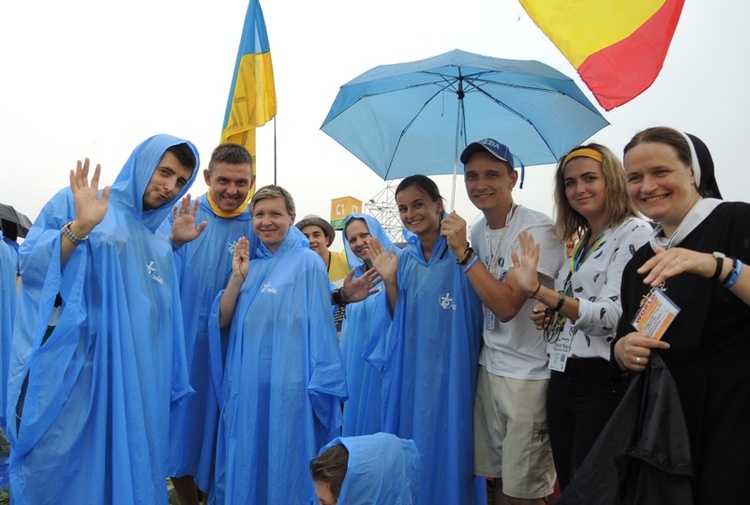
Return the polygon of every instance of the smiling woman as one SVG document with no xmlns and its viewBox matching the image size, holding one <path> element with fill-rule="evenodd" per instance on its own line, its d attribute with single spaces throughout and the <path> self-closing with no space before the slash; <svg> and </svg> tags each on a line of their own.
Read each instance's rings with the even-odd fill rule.
<svg viewBox="0 0 750 505">
<path fill-rule="evenodd" d="M 623 314 L 618 327 L 614 356 L 620 368 L 641 372 L 649 368 L 655 352 L 663 361 L 674 379 L 688 432 L 680 434 L 689 442 L 694 474 L 689 485 L 696 504 L 737 503 L 746 501 L 747 491 L 743 481 L 750 472 L 750 434 L 745 425 L 750 412 L 750 375 L 744 372 L 750 347 L 747 330 L 750 325 L 750 269 L 745 268 L 750 260 L 750 205 L 739 202 L 722 202 L 714 175 L 713 159 L 705 144 L 697 137 L 664 127 L 654 127 L 638 132 L 625 148 L 625 166 L 629 193 L 639 211 L 658 222 L 648 244 L 639 250 L 624 271 L 622 289 Z M 657 298 L 670 300 L 679 309 L 659 341 L 650 334 L 637 331 L 630 324 L 640 312 L 644 300 Z M 674 479 L 673 475 L 664 475 L 659 484 Z M 672 409 L 668 416 L 680 415 Z"/>
<path fill-rule="evenodd" d="M 555 178 L 556 228 L 561 239 L 574 243 L 570 262 L 564 262 L 556 276 L 554 289 L 541 285 L 537 271 L 539 252 L 532 235 L 524 233 L 521 238 L 521 255 L 514 267 L 517 282 L 528 294 L 541 302 L 535 306 L 530 315 L 547 342 L 551 373 L 546 403 L 550 440 L 556 470 L 561 489 L 565 490 L 625 392 L 625 384 L 613 384 L 608 380 L 610 346 L 621 310 L 619 292 L 623 269 L 636 250 L 647 241 L 650 225 L 636 217 L 636 212 L 625 191 L 625 177 L 621 162 L 611 150 L 599 144 L 588 144 L 574 149 L 561 159 L 557 166 Z"/>
<path fill-rule="evenodd" d="M 385 285 L 393 319 L 388 337 L 379 339 L 365 357 L 383 372 L 383 431 L 414 440 L 423 463 L 420 469 L 420 502 L 436 505 L 460 504 L 473 505 L 486 502 L 484 480 L 473 475 L 472 407 L 475 392 L 482 323 L 482 309 L 480 300 L 464 272 L 465 267 L 448 247 L 447 239 L 440 234 L 440 224 L 444 215 L 442 199 L 435 183 L 424 175 L 406 177 L 396 189 L 396 198 L 407 244 L 398 254 L 392 249 L 386 250 L 378 239 L 370 242 L 369 254 Z"/>
<path fill-rule="evenodd" d="M 210 346 L 214 376 L 221 378 L 218 386 L 221 411 L 216 458 L 217 492 L 211 497 L 218 503 L 266 503 L 270 504 L 311 503 L 315 497 L 312 483 L 303 478 L 289 480 L 289 476 L 306 474 L 306 464 L 322 446 L 338 434 L 342 420 L 340 405 L 347 397 L 344 371 L 331 309 L 328 277 L 321 259 L 308 248 L 303 235 L 294 226 L 294 201 L 287 191 L 277 185 L 258 189 L 251 201 L 254 230 L 260 241 L 251 262 L 249 241 L 242 236 L 235 247 L 231 278 L 214 308 Z M 229 326 L 228 339 L 221 330 Z"/>
<path fill-rule="evenodd" d="M 341 329 L 341 347 L 347 374 L 348 389 L 350 397 L 344 407 L 344 422 L 341 433 L 345 436 L 365 435 L 381 431 L 381 379 L 379 371 L 366 361 L 363 356 L 368 348 L 379 340 L 389 328 L 390 320 L 383 283 L 379 283 L 377 287 L 379 291 L 360 302 L 346 305 L 346 314 Z M 355 278 L 361 277 L 372 267 L 368 242 L 370 238 L 377 238 L 383 247 L 390 251 L 392 245 L 388 235 L 378 221 L 372 216 L 364 214 L 352 214 L 347 217 L 343 235 L 348 266 L 355 270 Z"/>
<path fill-rule="evenodd" d="M 255 232 L 261 242 L 267 247 L 270 252 L 274 253 L 287 236 L 295 218 L 293 202 L 288 194 L 282 190 L 277 191 L 266 187 L 263 192 L 259 191 L 253 198 L 251 202 L 251 212 Z M 271 196 L 277 194 L 279 196 Z"/>
</svg>

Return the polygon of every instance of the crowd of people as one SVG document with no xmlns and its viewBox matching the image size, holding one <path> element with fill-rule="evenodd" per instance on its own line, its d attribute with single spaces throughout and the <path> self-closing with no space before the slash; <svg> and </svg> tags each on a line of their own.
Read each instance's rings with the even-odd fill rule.
<svg viewBox="0 0 750 505">
<path fill-rule="evenodd" d="M 85 160 L 70 172 L 70 184 L 46 204 L 18 251 L 0 240 L 2 321 L 2 427 L 11 442 L 10 490 L 13 503 L 168 503 L 165 479 L 170 477 L 180 504 L 380 504 L 485 505 L 490 490 L 492 505 L 542 505 L 560 488 L 559 504 L 612 503 L 637 495 L 640 503 L 735 503 L 744 498 L 743 477 L 749 473 L 750 436 L 740 427 L 750 411 L 750 378 L 740 363 L 750 349 L 750 272 L 749 203 L 722 202 L 709 149 L 697 137 L 663 126 L 638 132 L 625 147 L 623 161 L 607 147 L 594 143 L 576 147 L 558 161 L 554 183 L 555 219 L 513 201 L 518 174 L 511 147 L 489 137 L 469 144 L 461 154 L 467 196 L 482 216 L 471 225 L 455 212 L 447 212 L 436 184 L 423 174 L 403 178 L 394 193 L 405 237 L 403 248 L 393 243 L 377 219 L 364 213 L 347 216 L 342 233 L 344 251 L 330 251 L 337 232 L 325 219 L 311 214 L 298 221 L 293 196 L 275 184 L 255 190 L 255 169 L 250 155 L 241 145 L 225 144 L 216 147 L 202 176 L 209 190 L 196 200 L 186 193 L 201 166 L 197 149 L 189 141 L 162 134 L 138 145 L 111 186 L 99 188 L 101 168 Z"/>
</svg>

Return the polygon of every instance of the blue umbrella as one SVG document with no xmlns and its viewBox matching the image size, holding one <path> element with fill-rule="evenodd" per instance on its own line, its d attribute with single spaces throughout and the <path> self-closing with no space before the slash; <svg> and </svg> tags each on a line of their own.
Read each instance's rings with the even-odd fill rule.
<svg viewBox="0 0 750 505">
<path fill-rule="evenodd" d="M 582 92 L 570 77 L 540 62 L 500 59 L 456 50 L 419 61 L 375 67 L 342 86 L 321 128 L 385 180 L 397 179 L 419 173 L 427 175 L 454 174 L 453 192 L 457 173 L 462 173 L 458 166 L 458 155 L 469 142 L 491 137 L 508 145 L 515 156 L 514 166 L 519 167 L 551 163 L 601 129 L 609 124 Z"/>
</svg>

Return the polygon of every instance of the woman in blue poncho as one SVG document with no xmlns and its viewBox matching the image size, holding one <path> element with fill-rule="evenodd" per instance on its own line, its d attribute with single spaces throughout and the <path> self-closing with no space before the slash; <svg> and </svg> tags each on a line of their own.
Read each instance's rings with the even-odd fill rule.
<svg viewBox="0 0 750 505">
<path fill-rule="evenodd" d="M 380 371 L 365 361 L 363 355 L 368 345 L 377 341 L 379 335 L 386 332 L 391 321 L 385 301 L 386 292 L 382 289 L 378 293 L 370 296 L 364 300 L 347 306 L 341 333 L 341 346 L 346 372 L 349 397 L 344 407 L 343 436 L 367 435 L 380 431 L 381 421 L 381 386 Z M 359 278 L 372 266 L 369 256 L 369 238 L 377 238 L 383 246 L 390 249 L 391 242 L 381 224 L 372 216 L 363 214 L 352 214 L 347 217 L 343 234 L 345 250 L 349 268 L 355 269 L 355 278 Z"/>
<path fill-rule="evenodd" d="M 390 331 L 366 357 L 383 371 L 383 431 L 392 433 L 402 438 L 413 439 L 420 453 L 420 503 L 439 504 L 473 504 L 486 502 L 484 480 L 473 476 L 473 446 L 472 415 L 482 323 L 481 302 L 440 232 L 444 212 L 442 198 L 435 183 L 425 176 L 418 175 L 405 178 L 396 189 L 396 199 L 408 247 L 396 254 L 385 250 L 376 239 L 371 242 L 370 255 L 384 282 L 393 319 Z"/>
<path fill-rule="evenodd" d="M 419 454 L 413 441 L 401 439 L 391 434 L 377 433 L 371 435 L 337 438 L 323 448 L 318 456 L 310 462 L 310 471 L 318 498 L 321 505 L 413 505 L 418 503 L 418 484 Z"/>
<path fill-rule="evenodd" d="M 341 403 L 347 398 L 344 372 L 330 305 L 329 281 L 323 264 L 299 231 L 292 226 L 295 217 L 293 200 L 287 191 L 277 186 L 267 186 L 255 192 L 250 205 L 254 231 L 260 242 L 251 263 L 248 240 L 238 239 L 229 282 L 214 304 L 210 340 L 211 363 L 220 403 L 220 419 L 216 459 L 216 491 L 211 496 L 211 504 L 250 504 L 309 505 L 314 499 L 314 490 L 307 475 L 307 463 L 323 446 L 337 435 L 341 424 Z M 226 362 L 221 364 L 221 345 L 226 345 Z"/>
</svg>

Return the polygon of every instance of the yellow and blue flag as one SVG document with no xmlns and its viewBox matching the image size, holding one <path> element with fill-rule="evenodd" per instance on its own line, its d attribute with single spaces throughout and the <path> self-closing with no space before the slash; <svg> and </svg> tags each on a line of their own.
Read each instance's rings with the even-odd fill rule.
<svg viewBox="0 0 750 505">
<path fill-rule="evenodd" d="M 221 138 L 221 143 L 236 143 L 246 147 L 255 160 L 255 129 L 263 125 L 276 115 L 276 95 L 270 49 L 263 14 L 258 0 L 250 0 L 244 24 L 229 95 Z"/>
</svg>

